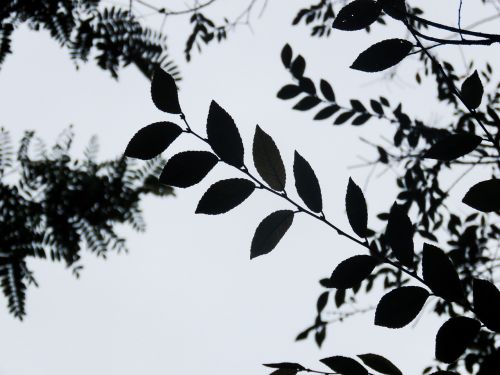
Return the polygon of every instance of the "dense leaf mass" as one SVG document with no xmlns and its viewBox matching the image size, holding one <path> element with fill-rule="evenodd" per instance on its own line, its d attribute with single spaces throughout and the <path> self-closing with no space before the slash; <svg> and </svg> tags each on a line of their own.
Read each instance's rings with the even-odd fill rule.
<svg viewBox="0 0 500 375">
<path fill-rule="evenodd" d="M 436 337 L 436 344 L 435 355 L 438 360 L 447 363 L 451 363 L 457 360 L 464 352 L 478 334 L 481 327 L 481 323 L 474 319 L 460 316 L 451 318 L 442 325 L 438 331 Z"/>
</svg>

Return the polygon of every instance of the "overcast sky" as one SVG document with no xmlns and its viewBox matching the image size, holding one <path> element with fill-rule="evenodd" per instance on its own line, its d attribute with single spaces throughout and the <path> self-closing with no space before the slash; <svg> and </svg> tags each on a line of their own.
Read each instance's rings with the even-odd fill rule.
<svg viewBox="0 0 500 375">
<path fill-rule="evenodd" d="M 26 321 L 18 323 L 3 306 L 0 312 L 0 375 L 177 374 L 259 375 L 269 373 L 260 363 L 294 360 L 321 370 L 317 360 L 331 355 L 351 355 L 372 352 L 388 356 L 408 375 L 418 374 L 433 357 L 435 333 L 440 321 L 427 313 L 414 325 L 396 331 L 373 326 L 373 312 L 330 327 L 325 345 L 320 351 L 310 339 L 296 344 L 293 337 L 313 321 L 316 298 L 322 290 L 316 281 L 330 274 L 337 262 L 364 251 L 311 218 L 297 216 L 291 229 L 272 254 L 249 261 L 249 249 L 253 233 L 260 220 L 276 209 L 289 208 L 285 203 L 260 190 L 231 213 L 214 217 L 193 214 L 198 200 L 210 184 L 222 178 L 237 177 L 233 169 L 218 166 L 205 181 L 187 190 L 176 190 L 176 198 L 148 199 L 143 204 L 148 230 L 140 235 L 124 227 L 130 254 L 110 256 L 107 262 L 89 255 L 84 257 L 85 268 L 79 281 L 61 265 L 38 261 L 32 264 L 41 288 L 29 288 Z M 246 147 L 246 163 L 251 166 L 250 151 L 256 123 L 273 136 L 283 156 L 290 176 L 294 150 L 298 150 L 313 166 L 322 186 L 326 216 L 343 228 L 349 229 L 342 204 L 349 175 L 363 185 L 370 170 L 347 168 L 359 162 L 358 155 L 375 156 L 360 140 L 360 136 L 379 142 L 382 134 L 391 134 L 388 123 L 374 120 L 359 128 L 331 126 L 331 121 L 312 122 L 312 112 L 301 113 L 291 110 L 293 103 L 276 99 L 276 91 L 291 80 L 280 61 L 279 52 L 286 42 L 307 58 L 307 72 L 314 79 L 326 78 L 333 84 L 340 103 L 356 97 L 365 102 L 382 94 L 402 101 L 409 112 L 430 123 L 445 125 L 450 113 L 435 105 L 431 83 L 417 86 L 412 78 L 420 62 L 411 58 L 401 64 L 399 78 L 387 82 L 382 74 L 369 75 L 347 69 L 358 53 L 375 41 L 388 37 L 405 37 L 405 30 L 392 20 L 389 28 L 375 26 L 372 34 L 335 32 L 330 39 L 311 39 L 306 28 L 289 26 L 297 10 L 310 2 L 270 0 L 262 18 L 252 18 L 253 31 L 241 26 L 222 44 L 209 46 L 188 65 L 181 54 L 188 31 L 185 19 L 174 19 L 166 25 L 170 47 L 182 70 L 181 103 L 194 129 L 203 133 L 210 101 L 214 99 L 234 117 Z M 18 139 L 24 129 L 33 129 L 49 143 L 69 124 L 75 124 L 77 154 L 93 134 L 99 135 L 102 159 L 121 154 L 132 135 L 144 125 L 165 119 L 179 121 L 157 110 L 149 98 L 149 83 L 135 67 L 124 69 L 117 82 L 90 62 L 76 71 L 67 54 L 44 32 L 33 32 L 23 28 L 15 34 L 13 52 L 0 71 L 0 123 Z M 375 228 L 381 228 L 375 214 L 390 207 L 395 197 L 392 172 L 371 181 L 365 192 L 369 205 L 369 221 Z M 236 15 L 246 1 L 220 0 L 221 6 L 212 10 L 215 17 Z M 456 10 L 446 12 L 428 0 L 418 3 L 424 7 L 430 4 L 430 18 L 453 24 Z M 182 137 L 165 156 L 187 149 L 205 149 L 204 145 Z M 464 1 L 464 25 L 480 18 L 473 0 Z M 499 53 L 477 48 L 465 52 L 467 56 L 482 54 L 498 61 Z M 374 304 L 384 292 L 359 300 L 360 308 Z M 458 52 L 445 50 L 448 57 L 460 61 Z M 154 27 L 162 20 L 149 18 Z"/>
</svg>

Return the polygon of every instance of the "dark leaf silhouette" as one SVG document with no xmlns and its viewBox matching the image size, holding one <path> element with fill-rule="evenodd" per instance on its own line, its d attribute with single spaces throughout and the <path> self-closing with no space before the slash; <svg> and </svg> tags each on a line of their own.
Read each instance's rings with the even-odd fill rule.
<svg viewBox="0 0 500 375">
<path fill-rule="evenodd" d="M 290 210 L 281 210 L 273 213 L 268 216 L 261 222 L 257 228 L 252 241 L 250 257 L 251 259 L 268 253 L 274 249 L 293 223 L 294 212 Z"/>
<path fill-rule="evenodd" d="M 332 370 L 337 373 L 343 375 L 368 375 L 368 371 L 361 364 L 355 360 L 351 358 L 342 356 L 332 356 L 334 357 L 325 358 L 320 361 L 327 366 Z"/>
<path fill-rule="evenodd" d="M 472 134 L 452 134 L 432 145 L 430 149 L 425 152 L 423 156 L 426 158 L 435 159 L 443 161 L 451 161 L 467 154 L 473 151 L 481 142 L 482 138 Z"/>
<path fill-rule="evenodd" d="M 459 277 L 452 262 L 449 258 L 440 248 L 426 243 L 423 248 L 422 272 L 424 280 L 434 294 L 449 301 L 461 302 L 464 298 L 464 294 Z"/>
<path fill-rule="evenodd" d="M 167 162 L 160 176 L 159 181 L 166 185 L 184 188 L 197 184 L 207 175 L 218 162 L 217 156 L 210 152 L 202 151 L 186 151 L 175 155 Z"/>
<path fill-rule="evenodd" d="M 281 88 L 277 95 L 278 98 L 285 100 L 291 99 L 295 97 L 300 94 L 302 90 L 299 86 L 291 84 L 287 85 L 286 85 Z"/>
<path fill-rule="evenodd" d="M 333 104 L 326 107 L 321 110 L 315 115 L 314 120 L 322 120 L 330 117 L 337 112 L 340 108 L 338 105 L 334 104 Z"/>
<path fill-rule="evenodd" d="M 354 111 L 348 111 L 343 113 L 342 113 L 335 119 L 334 124 L 336 125 L 340 125 L 348 121 L 355 113 Z"/>
<path fill-rule="evenodd" d="M 429 296 L 429 292 L 424 288 L 413 286 L 405 286 L 393 290 L 383 296 L 377 306 L 375 316 L 375 325 L 382 326 L 389 328 L 402 328 L 408 324 L 418 315 Z"/>
<path fill-rule="evenodd" d="M 366 201 L 362 192 L 358 185 L 355 184 L 353 180 L 350 177 L 349 179 L 345 201 L 347 215 L 350 224 L 355 233 L 362 238 L 366 238 L 367 222 L 368 218 L 367 213 L 367 208 Z"/>
<path fill-rule="evenodd" d="M 316 306 L 318 315 L 319 314 L 323 311 L 326 306 L 328 302 L 329 292 L 324 292 L 319 296 Z"/>
<path fill-rule="evenodd" d="M 199 202 L 195 212 L 197 213 L 208 214 L 212 215 L 225 213 L 234 208 L 240 204 L 251 195 L 255 188 L 255 184 L 251 181 L 244 179 L 233 178 L 235 179 L 230 179 L 219 181 L 212 185 L 205 193 Z"/>
<path fill-rule="evenodd" d="M 372 117 L 371 114 L 367 113 L 363 113 L 353 119 L 352 124 L 352 125 L 357 126 L 362 125 L 365 123 Z"/>
<path fill-rule="evenodd" d="M 462 202 L 473 208 L 483 212 L 489 212 L 496 211 L 500 210 L 500 179 L 491 179 L 484 181 L 480 182 L 471 187 L 464 197 Z"/>
<path fill-rule="evenodd" d="M 464 81 L 461 87 L 461 95 L 463 100 L 467 106 L 473 109 L 478 108 L 481 102 L 484 90 L 480 79 L 476 69 L 473 74 Z"/>
<path fill-rule="evenodd" d="M 253 156 L 254 164 L 259 174 L 266 183 L 273 189 L 278 191 L 282 191 L 285 189 L 286 179 L 286 174 L 284 165 L 279 151 L 273 139 L 258 126 L 257 125 L 255 132 L 253 144 Z"/>
<path fill-rule="evenodd" d="M 481 327 L 481 323 L 477 320 L 462 316 L 459 316 L 448 319 L 440 328 L 436 336 L 436 342 L 435 355 L 438 360 L 447 363 L 451 363 L 457 360 L 461 356 L 477 335 Z"/>
<path fill-rule="evenodd" d="M 409 267 L 413 265 L 414 248 L 413 239 L 413 227 L 411 222 L 407 215 L 400 206 L 394 204 L 390 211 L 389 218 L 386 230 L 386 234 L 387 240 L 392 249 L 394 256 L 403 264 Z"/>
<path fill-rule="evenodd" d="M 346 291 L 345 289 L 338 289 L 335 294 L 334 301 L 335 299 L 335 304 L 338 308 L 339 307 L 343 305 L 345 301 Z"/>
<path fill-rule="evenodd" d="M 377 20 L 381 12 L 381 8 L 378 2 L 373 0 L 354 0 L 341 9 L 334 20 L 332 27 L 340 30 L 349 31 L 361 30 L 369 26 Z"/>
<path fill-rule="evenodd" d="M 402 375 L 402 372 L 390 361 L 384 357 L 380 355 L 369 353 L 366 354 L 362 354 L 357 356 L 363 361 L 363 363 L 367 366 L 376 371 L 386 375 Z"/>
<path fill-rule="evenodd" d="M 371 46 L 360 54 L 356 59 L 351 66 L 352 69 L 368 72 L 378 72 L 389 68 L 397 64 L 407 56 L 413 47 L 412 43 L 408 41 L 400 39 L 389 39 L 377 43 Z"/>
<path fill-rule="evenodd" d="M 182 112 L 179 103 L 177 86 L 173 77 L 162 69 L 157 69 L 154 74 L 151 85 L 151 95 L 153 102 L 157 108 L 164 112 L 175 114 L 179 114 Z"/>
<path fill-rule="evenodd" d="M 244 163 L 244 150 L 242 141 L 240 135 L 233 119 L 227 112 L 214 101 L 212 101 L 210 107 L 207 122 L 207 130 L 208 142 L 216 154 L 225 162 L 236 167 L 241 168 Z"/>
<path fill-rule="evenodd" d="M 271 373 L 270 375 L 296 375 L 299 370 L 291 368 L 279 368 Z"/>
<path fill-rule="evenodd" d="M 307 96 L 303 98 L 293 107 L 293 108 L 297 110 L 304 111 L 308 110 L 314 107 L 320 103 L 321 101 L 320 99 L 314 96 Z"/>
<path fill-rule="evenodd" d="M 398 20 L 403 18 L 403 16 L 406 11 L 406 5 L 405 0 L 378 0 L 381 5 L 384 12 L 393 18 L 398 19 Z"/>
<path fill-rule="evenodd" d="M 304 370 L 304 367 L 301 365 L 297 363 L 289 362 L 283 362 L 279 363 L 274 363 L 264 364 L 262 365 L 270 368 L 283 369 L 287 369 Z"/>
<path fill-rule="evenodd" d="M 328 101 L 335 102 L 335 95 L 333 89 L 330 84 L 326 80 L 322 79 L 320 82 L 320 88 L 321 92 L 323 95 Z"/>
<path fill-rule="evenodd" d="M 290 69 L 295 78 L 300 79 L 303 75 L 305 70 L 306 64 L 305 59 L 300 55 L 298 55 L 293 61 Z"/>
<path fill-rule="evenodd" d="M 293 168 L 295 180 L 296 189 L 300 197 L 309 209 L 318 213 L 322 211 L 322 198 L 320 186 L 317 178 L 313 170 L 310 165 L 299 153 L 295 151 Z"/>
<path fill-rule="evenodd" d="M 495 285 L 488 281 L 479 279 L 474 279 L 473 284 L 473 293 L 474 311 L 476 315 L 487 328 L 496 332 L 500 332 L 500 292 Z"/>
<path fill-rule="evenodd" d="M 331 276 L 329 281 L 329 285 L 334 288 L 344 289 L 351 288 L 357 285 L 371 274 L 378 262 L 373 256 L 367 255 L 358 255 L 347 259 L 342 262 L 336 267 Z"/>
<path fill-rule="evenodd" d="M 286 68 L 289 68 L 291 63 L 292 55 L 292 50 L 289 44 L 286 44 L 283 48 L 281 52 L 281 58 L 283 63 Z"/>
<path fill-rule="evenodd" d="M 182 129 L 176 124 L 169 122 L 158 122 L 149 125 L 139 130 L 131 139 L 125 151 L 125 156 L 145 160 L 151 159 L 157 156 L 167 149 L 170 144 L 182 133 Z"/>
</svg>

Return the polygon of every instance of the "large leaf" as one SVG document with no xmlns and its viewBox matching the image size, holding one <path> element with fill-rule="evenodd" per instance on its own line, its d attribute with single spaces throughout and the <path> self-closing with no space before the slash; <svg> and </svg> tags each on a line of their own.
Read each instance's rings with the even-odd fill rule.
<svg viewBox="0 0 500 375">
<path fill-rule="evenodd" d="M 333 272 L 329 280 L 329 286 L 335 288 L 344 289 L 351 288 L 357 285 L 367 277 L 369 276 L 377 264 L 378 263 L 377 259 L 369 255 L 357 255 L 345 260 L 338 265 Z"/>
<path fill-rule="evenodd" d="M 418 315 L 429 296 L 429 292 L 424 288 L 413 286 L 405 286 L 393 290 L 383 296 L 377 306 L 375 316 L 375 325 L 391 328 L 402 328 L 408 324 Z"/>
<path fill-rule="evenodd" d="M 481 102 L 484 90 L 480 79 L 476 69 L 473 74 L 464 81 L 461 87 L 461 94 L 462 98 L 466 105 L 472 109 L 478 108 Z"/>
<path fill-rule="evenodd" d="M 139 130 L 132 138 L 125 151 L 125 156 L 145 160 L 147 160 L 157 156 L 167 149 L 170 144 L 182 133 L 182 129 L 176 124 L 169 122 L 158 122 L 149 125 Z"/>
<path fill-rule="evenodd" d="M 447 363 L 451 363 L 457 360 L 465 351 L 467 347 L 471 344 L 481 328 L 481 323 L 474 319 L 462 316 L 461 316 L 451 318 L 444 323 L 437 332 L 435 353 L 437 360 Z"/>
<path fill-rule="evenodd" d="M 255 189 L 255 184 L 250 180 L 236 178 L 219 181 L 212 185 L 205 193 L 200 200 L 196 209 L 196 213 L 208 214 L 212 215 L 224 213 L 236 207 L 249 197 Z"/>
<path fill-rule="evenodd" d="M 290 210 L 281 210 L 270 214 L 261 222 L 257 228 L 252 241 L 250 256 L 251 259 L 268 253 L 274 249 L 293 223 L 294 212 Z"/>
<path fill-rule="evenodd" d="M 363 194 L 361 189 L 354 182 L 350 177 L 349 179 L 345 201 L 347 215 L 350 224 L 355 233 L 360 237 L 365 238 L 367 234 L 367 222 L 368 218 L 366 201 Z"/>
<path fill-rule="evenodd" d="M 172 186 L 185 188 L 199 183 L 211 170 L 218 162 L 217 156 L 210 152 L 204 151 L 186 151 L 175 155 L 167 162 L 160 176 L 159 181 L 164 184 Z"/>
<path fill-rule="evenodd" d="M 341 356 L 334 356 L 327 358 L 321 359 L 321 362 L 327 366 L 335 372 L 342 375 L 368 375 L 368 371 L 358 362 L 352 358 Z"/>
<path fill-rule="evenodd" d="M 423 249 L 422 271 L 424 280 L 434 294 L 449 301 L 461 302 L 464 298 L 464 292 L 459 277 L 453 264 L 447 255 L 438 247 L 425 243 Z"/>
<path fill-rule="evenodd" d="M 386 375 L 402 375 L 402 373 L 391 361 L 380 355 L 369 353 L 365 354 L 357 355 L 363 362 L 367 366 L 376 371 Z"/>
<path fill-rule="evenodd" d="M 303 201 L 310 210 L 318 213 L 322 211 L 322 196 L 320 186 L 317 178 L 309 163 L 297 152 L 295 152 L 293 169 L 294 173 L 296 190 Z"/>
<path fill-rule="evenodd" d="M 286 174 L 284 165 L 279 151 L 273 139 L 258 126 L 257 125 L 254 137 L 253 146 L 253 158 L 255 166 L 259 174 L 268 185 L 273 189 L 278 191 L 282 191 L 285 189 L 286 179 Z"/>
<path fill-rule="evenodd" d="M 207 122 L 207 132 L 208 142 L 216 154 L 225 162 L 236 167 L 241 168 L 244 163 L 244 150 L 242 141 L 240 135 L 233 119 L 227 112 L 214 101 L 212 101 L 210 107 Z"/>
<path fill-rule="evenodd" d="M 500 332 L 500 292 L 495 285 L 488 281 L 479 279 L 474 279 L 473 284 L 473 293 L 474 311 L 476 315 L 488 329 L 496 332 Z"/>
<path fill-rule="evenodd" d="M 473 208 L 483 212 L 500 211 L 500 179 L 492 179 L 480 182 L 471 187 L 464 197 L 462 202 Z"/>
<path fill-rule="evenodd" d="M 157 69 L 154 74 L 151 85 L 151 95 L 153 102 L 157 108 L 164 112 L 175 114 L 180 114 L 182 111 L 179 103 L 177 86 L 173 77 L 162 69 Z"/>
<path fill-rule="evenodd" d="M 400 39 L 389 39 L 377 43 L 371 46 L 360 54 L 356 59 L 351 66 L 352 69 L 368 72 L 378 72 L 389 68 L 397 64 L 407 56 L 413 47 L 412 43 L 408 41 Z"/>
<path fill-rule="evenodd" d="M 377 20 L 381 12 L 381 7 L 377 1 L 371 0 L 355 0 L 345 6 L 338 12 L 337 16 L 334 20 L 332 27 L 340 30 L 349 31 L 361 30 L 369 26 Z"/>
<path fill-rule="evenodd" d="M 425 152 L 423 156 L 425 158 L 435 159 L 443 161 L 451 161 L 467 154 L 473 151 L 481 142 L 482 138 L 476 135 L 462 133 L 464 134 L 452 134 L 432 145 L 430 149 Z"/>
<path fill-rule="evenodd" d="M 403 210 L 402 208 L 395 203 L 392 207 L 390 211 L 386 232 L 386 237 L 387 241 L 391 247 L 394 255 L 402 264 L 412 268 L 414 253 L 413 234 L 414 232 L 412 224 L 407 214 Z"/>
</svg>

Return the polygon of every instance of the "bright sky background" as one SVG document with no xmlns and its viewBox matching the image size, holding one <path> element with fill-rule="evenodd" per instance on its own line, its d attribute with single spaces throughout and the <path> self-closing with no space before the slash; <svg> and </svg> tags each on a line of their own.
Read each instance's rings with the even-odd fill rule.
<svg viewBox="0 0 500 375">
<path fill-rule="evenodd" d="M 323 368 L 316 360 L 333 355 L 351 355 L 372 352 L 388 356 L 408 375 L 418 374 L 433 357 L 434 337 L 440 321 L 426 314 L 414 325 L 396 331 L 373 326 L 373 312 L 330 327 L 324 347 L 319 351 L 311 339 L 295 344 L 294 336 L 313 321 L 316 298 L 322 290 L 317 281 L 329 275 L 338 262 L 363 250 L 310 218 L 298 216 L 289 232 L 271 255 L 249 261 L 251 236 L 261 219 L 276 209 L 289 207 L 267 193 L 258 191 L 241 206 L 227 214 L 215 217 L 194 215 L 197 201 L 210 184 L 222 178 L 237 177 L 231 168 L 217 167 L 207 180 L 188 190 L 177 190 L 175 198 L 145 200 L 143 204 L 148 230 L 140 235 L 124 228 L 130 254 L 110 256 L 107 262 L 87 254 L 81 279 L 77 281 L 64 266 L 47 262 L 32 262 L 41 288 L 29 288 L 26 321 L 18 323 L 3 306 L 0 312 L 0 375 L 177 374 L 263 375 L 271 372 L 260 363 L 295 360 L 318 370 Z M 372 34 L 335 32 L 331 39 L 311 39 L 307 28 L 289 25 L 297 10 L 309 1 L 270 1 L 262 18 L 253 17 L 253 32 L 241 26 L 223 44 L 209 46 L 188 65 L 181 54 L 188 31 L 185 18 L 168 20 L 167 29 L 172 55 L 177 58 L 182 71 L 181 103 L 194 129 L 203 133 L 210 100 L 214 99 L 234 117 L 246 147 L 246 164 L 253 165 L 249 156 L 256 123 L 274 137 L 288 168 L 288 191 L 293 192 L 291 168 L 295 148 L 312 164 L 321 183 L 327 217 L 349 230 L 343 207 L 345 189 L 350 175 L 362 186 L 370 169 L 347 169 L 360 161 L 357 156 L 375 157 L 374 151 L 359 141 L 360 136 L 376 141 L 391 128 L 385 121 L 371 121 L 361 128 L 331 126 L 331 121 L 312 122 L 313 112 L 300 113 L 291 109 L 293 103 L 276 99 L 276 91 L 291 79 L 280 63 L 279 53 L 286 42 L 307 58 L 307 72 L 313 79 L 326 78 L 333 84 L 340 103 L 356 97 L 367 103 L 370 98 L 382 95 L 402 101 L 409 112 L 430 123 L 445 125 L 451 113 L 435 104 L 432 82 L 417 87 L 412 76 L 420 64 L 416 58 L 409 58 L 401 65 L 399 78 L 387 82 L 382 74 L 369 75 L 347 69 L 358 53 L 374 42 L 388 37 L 405 37 L 405 30 L 393 20 L 389 28 L 375 26 Z M 76 71 L 71 61 L 46 32 L 32 32 L 24 28 L 16 33 L 13 52 L 0 71 L 0 123 L 18 139 L 24 129 L 35 129 L 49 144 L 68 124 L 75 124 L 76 150 L 80 152 L 93 133 L 99 135 L 102 159 L 121 154 L 130 138 L 140 127 L 164 119 L 179 121 L 158 111 L 149 98 L 149 83 L 136 68 L 125 69 L 117 82 L 90 63 Z M 381 226 L 375 215 L 391 206 L 395 196 L 391 171 L 379 179 L 372 179 L 365 192 L 369 205 L 369 222 L 376 228 Z M 422 0 L 418 5 L 430 10 L 428 17 L 454 25 L 456 14 L 453 1 L 441 6 Z M 208 12 L 218 19 L 238 13 L 247 1 L 220 1 L 221 5 Z M 187 149 L 205 149 L 204 145 L 182 137 L 165 156 Z M 475 1 L 464 0 L 464 25 L 480 18 Z M 484 56 L 495 62 L 500 56 L 498 52 L 476 47 L 465 51 L 466 56 Z M 381 290 L 359 301 L 359 307 L 373 305 L 382 294 Z M 440 50 L 456 62 L 461 73 L 465 73 L 457 50 Z M 148 17 L 154 27 L 162 21 Z"/>
</svg>

